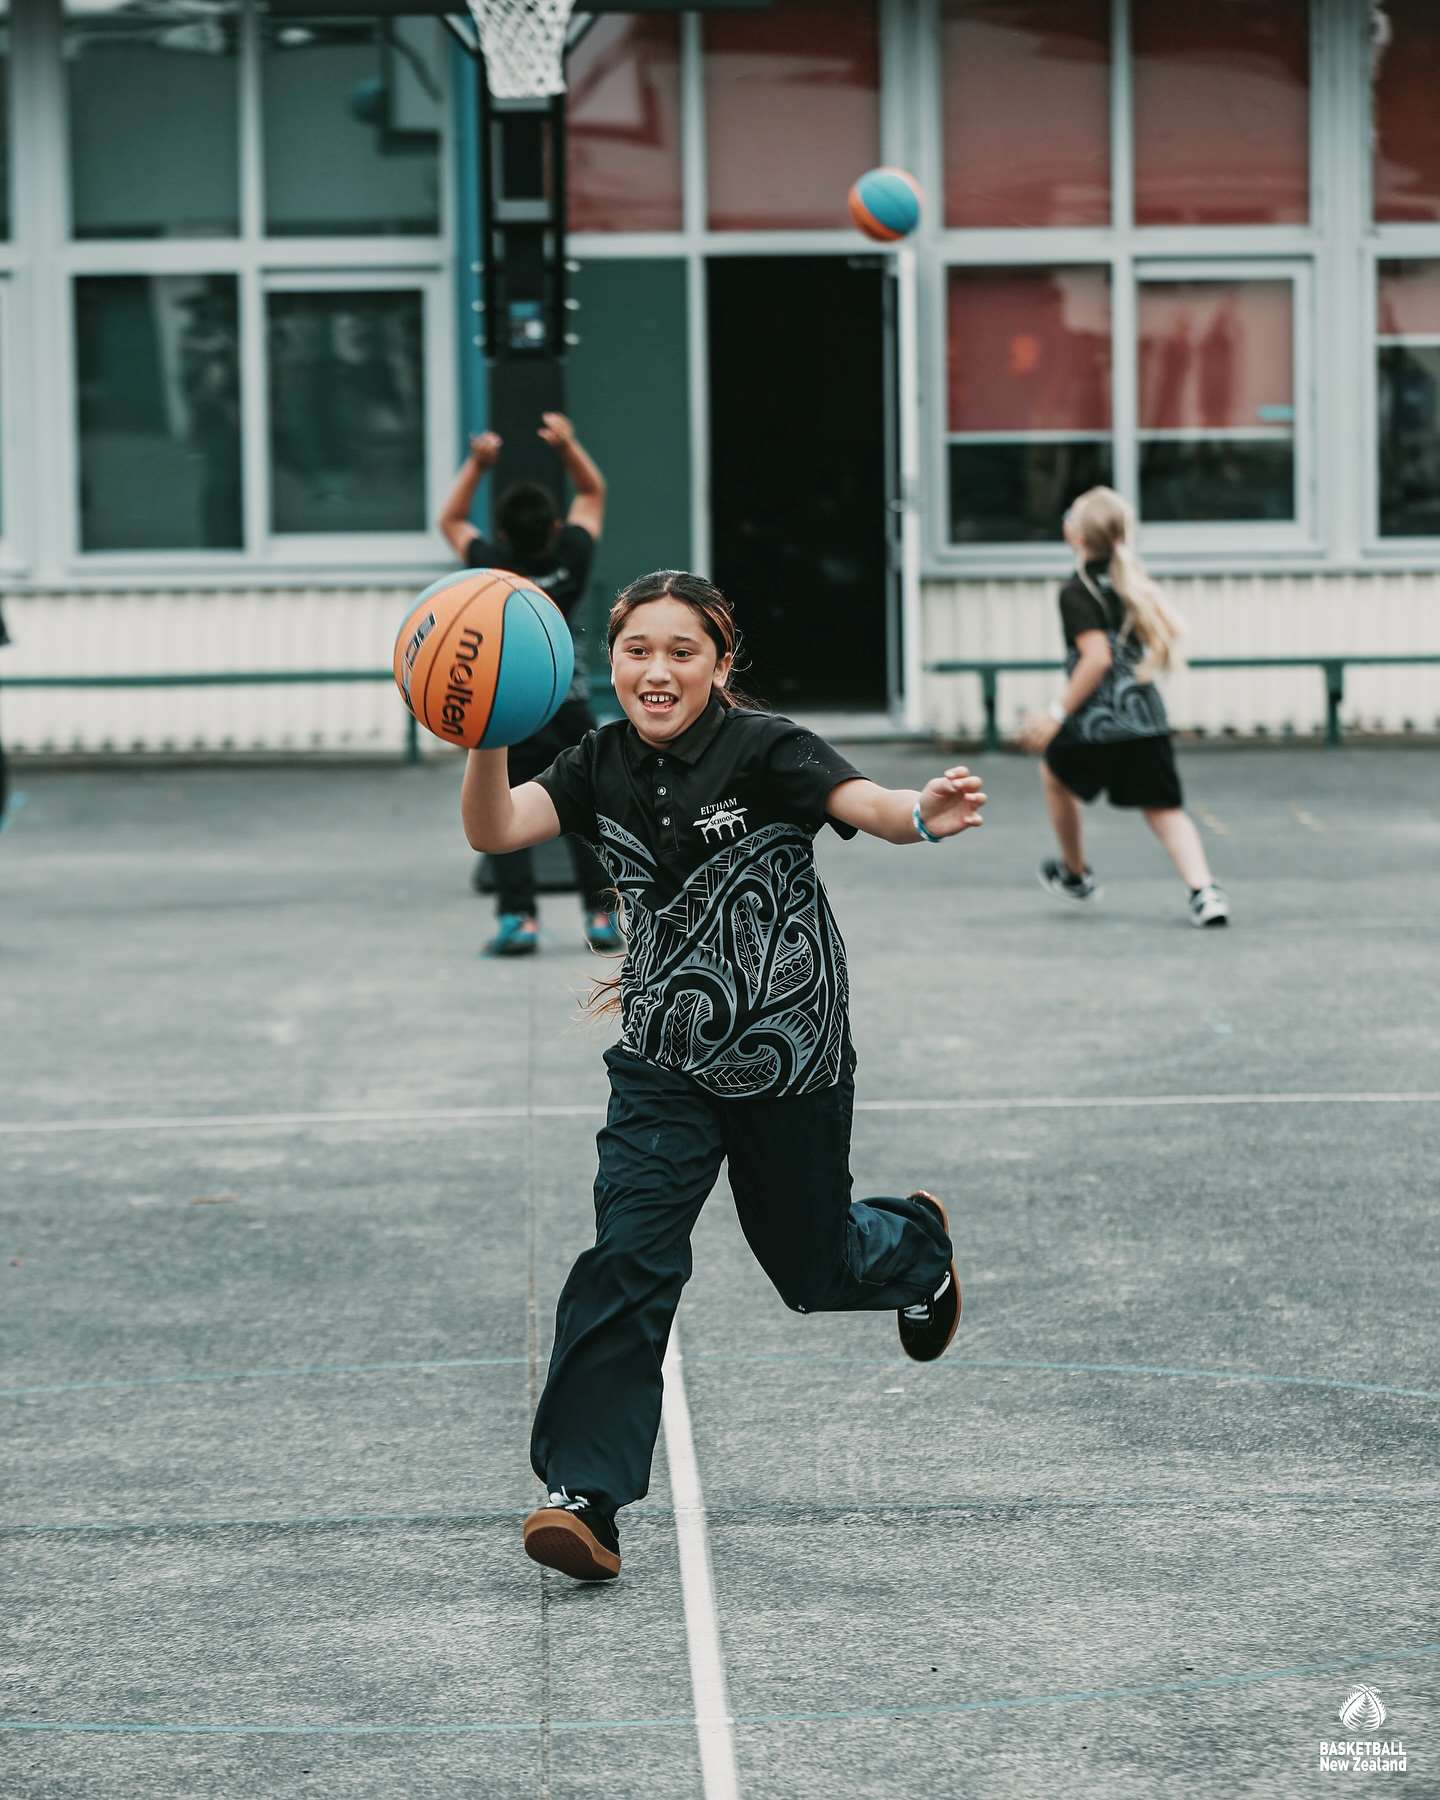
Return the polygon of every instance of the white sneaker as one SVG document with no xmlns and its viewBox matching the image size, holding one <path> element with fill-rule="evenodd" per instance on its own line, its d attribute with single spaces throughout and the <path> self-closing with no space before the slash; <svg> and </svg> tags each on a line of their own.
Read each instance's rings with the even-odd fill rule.
<svg viewBox="0 0 1440 1800">
<path fill-rule="evenodd" d="M 1189 902 L 1191 924 L 1198 928 L 1227 926 L 1229 919 L 1229 903 L 1223 891 L 1217 884 L 1211 883 L 1192 892 Z"/>
</svg>

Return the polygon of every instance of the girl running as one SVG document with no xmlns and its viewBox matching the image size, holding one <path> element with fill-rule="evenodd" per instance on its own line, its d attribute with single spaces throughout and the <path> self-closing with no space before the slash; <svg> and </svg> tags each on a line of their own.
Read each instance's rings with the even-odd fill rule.
<svg viewBox="0 0 1440 1800">
<path fill-rule="evenodd" d="M 875 785 L 812 732 L 748 705 L 727 689 L 738 641 L 730 606 L 721 592 L 697 575 L 663 570 L 634 582 L 617 597 L 607 628 L 612 681 L 625 717 L 591 732 L 532 782 L 508 788 L 505 751 L 470 751 L 462 787 L 461 816 L 472 848 L 502 854 L 572 831 L 593 845 L 620 894 L 627 952 L 611 988 L 624 1029 L 606 1056 L 611 1092 L 595 1184 L 596 1243 L 576 1261 L 558 1302 L 554 1347 L 534 1426 L 530 1457 L 549 1499 L 524 1522 L 524 1548 L 533 1559 L 579 1579 L 611 1580 L 621 1571 L 616 1511 L 645 1495 L 661 1414 L 663 1356 L 682 1289 L 691 1272 L 690 1233 L 726 1159 L 741 1226 L 760 1264 L 792 1310 L 897 1310 L 902 1349 L 921 1362 L 941 1356 L 958 1327 L 961 1299 L 944 1205 L 925 1191 L 852 1203 L 849 1152 L 855 1056 L 848 1031 L 846 953 L 813 857 L 813 838 L 826 823 L 844 839 L 862 830 L 895 844 L 938 843 L 982 823 L 981 778 L 953 766 L 917 792 Z"/>
<path fill-rule="evenodd" d="M 1045 714 L 1026 719 L 1019 736 L 1023 747 L 1043 754 L 1041 778 L 1061 857 L 1043 862 L 1039 872 L 1042 885 L 1062 899 L 1088 904 L 1099 898 L 1101 890 L 1084 858 L 1080 802 L 1091 802 L 1103 788 L 1113 806 L 1140 809 L 1188 888 L 1190 922 L 1202 928 L 1228 924 L 1229 902 L 1212 877 L 1198 829 L 1186 813 L 1164 703 L 1152 677 L 1172 664 L 1182 627 L 1133 548 L 1134 514 L 1120 494 L 1102 485 L 1079 495 L 1064 517 L 1064 537 L 1076 557 L 1076 572 L 1060 591 L 1060 614 L 1067 650 L 1067 684 Z"/>
</svg>

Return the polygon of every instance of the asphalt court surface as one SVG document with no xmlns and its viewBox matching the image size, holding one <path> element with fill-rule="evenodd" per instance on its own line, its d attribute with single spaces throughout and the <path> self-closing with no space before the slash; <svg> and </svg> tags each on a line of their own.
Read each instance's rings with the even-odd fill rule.
<svg viewBox="0 0 1440 1800">
<path fill-rule="evenodd" d="M 965 1324 L 942 1364 L 909 1365 L 889 1317 L 791 1315 L 749 1258 L 723 1181 L 696 1230 L 696 1269 L 677 1322 L 698 1492 L 662 1440 L 650 1497 L 622 1515 L 623 1579 L 598 1589 L 539 1572 L 519 1551 L 519 1521 L 537 1496 L 526 1445 L 559 1285 L 588 1234 L 606 1031 L 576 1017 L 590 971 L 573 896 L 546 896 L 544 954 L 514 965 L 475 958 L 489 923 L 457 825 L 458 766 L 19 773 L 27 803 L 0 842 L 0 1413 L 7 1453 L 0 1503 L 0 1794 L 19 1796 L 690 1796 L 1313 1794 L 1341 1786 L 1440 1794 L 1440 1355 L 1436 1355 L 1440 754 L 1374 748 L 1182 752 L 1182 773 L 1237 920 L 1228 933 L 1191 931 L 1165 858 L 1136 818 L 1090 809 L 1101 907 L 1064 910 L 1034 880 L 1048 841 L 1033 763 L 980 758 L 992 799 L 985 830 L 943 848 L 821 838 L 820 860 L 850 951 L 859 1076 L 853 1164 L 858 1194 L 931 1186 L 950 1203 L 966 1296 Z M 1337 1714 L 1359 1682 L 1379 1694 L 1407 1773 L 1323 1774 L 1320 1742 L 1354 1737 Z M 914 784 L 949 759 L 922 748 L 857 746 L 853 760 L 881 780 Z"/>
</svg>

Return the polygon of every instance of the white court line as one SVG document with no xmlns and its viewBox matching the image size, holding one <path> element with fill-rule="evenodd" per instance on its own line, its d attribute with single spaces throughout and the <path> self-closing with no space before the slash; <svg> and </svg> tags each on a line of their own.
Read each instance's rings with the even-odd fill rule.
<svg viewBox="0 0 1440 1800">
<path fill-rule="evenodd" d="M 1292 803 L 1291 808 L 1292 814 L 1301 825 L 1310 830 L 1317 833 L 1325 832 L 1326 828 L 1323 823 L 1307 810 L 1297 805 Z"/>
<path fill-rule="evenodd" d="M 711 1572 L 704 1505 L 683 1378 L 678 1333 L 673 1323 L 663 1367 L 664 1392 L 662 1417 L 675 1518 L 695 1716 L 705 1800 L 738 1800 L 738 1781 L 734 1754 L 733 1729 L 719 1638 L 717 1613 Z"/>
<path fill-rule="evenodd" d="M 399 1111 L 281 1113 L 246 1115 L 199 1115 L 184 1117 L 95 1118 L 46 1121 L 0 1121 L 0 1137 L 118 1132 L 259 1130 L 357 1125 L 434 1125 L 537 1118 L 597 1118 L 604 1112 L 604 1098 L 599 1097 L 591 1104 L 480 1107 Z M 1433 1105 L 1440 1101 L 1440 1091 L 1391 1091 L 1065 1096 L 1004 1096 L 969 1099 L 904 1099 L 855 1101 L 855 1112 L 892 1113 L 936 1112 L 949 1113 L 1055 1110 L 1313 1105 Z"/>
</svg>

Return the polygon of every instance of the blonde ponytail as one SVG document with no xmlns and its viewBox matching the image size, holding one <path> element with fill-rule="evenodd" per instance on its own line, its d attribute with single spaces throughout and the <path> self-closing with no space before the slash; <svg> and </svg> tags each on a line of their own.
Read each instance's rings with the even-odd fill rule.
<svg viewBox="0 0 1440 1800">
<path fill-rule="evenodd" d="M 1113 488 L 1097 487 L 1084 492 L 1072 505 L 1070 517 L 1090 560 L 1109 557 L 1108 577 L 1124 606 L 1124 631 L 1140 643 L 1145 654 L 1135 673 L 1142 680 L 1151 680 L 1157 671 L 1177 668 L 1183 660 L 1177 644 L 1185 629 L 1182 619 L 1162 594 L 1133 545 L 1134 511 Z"/>
</svg>

